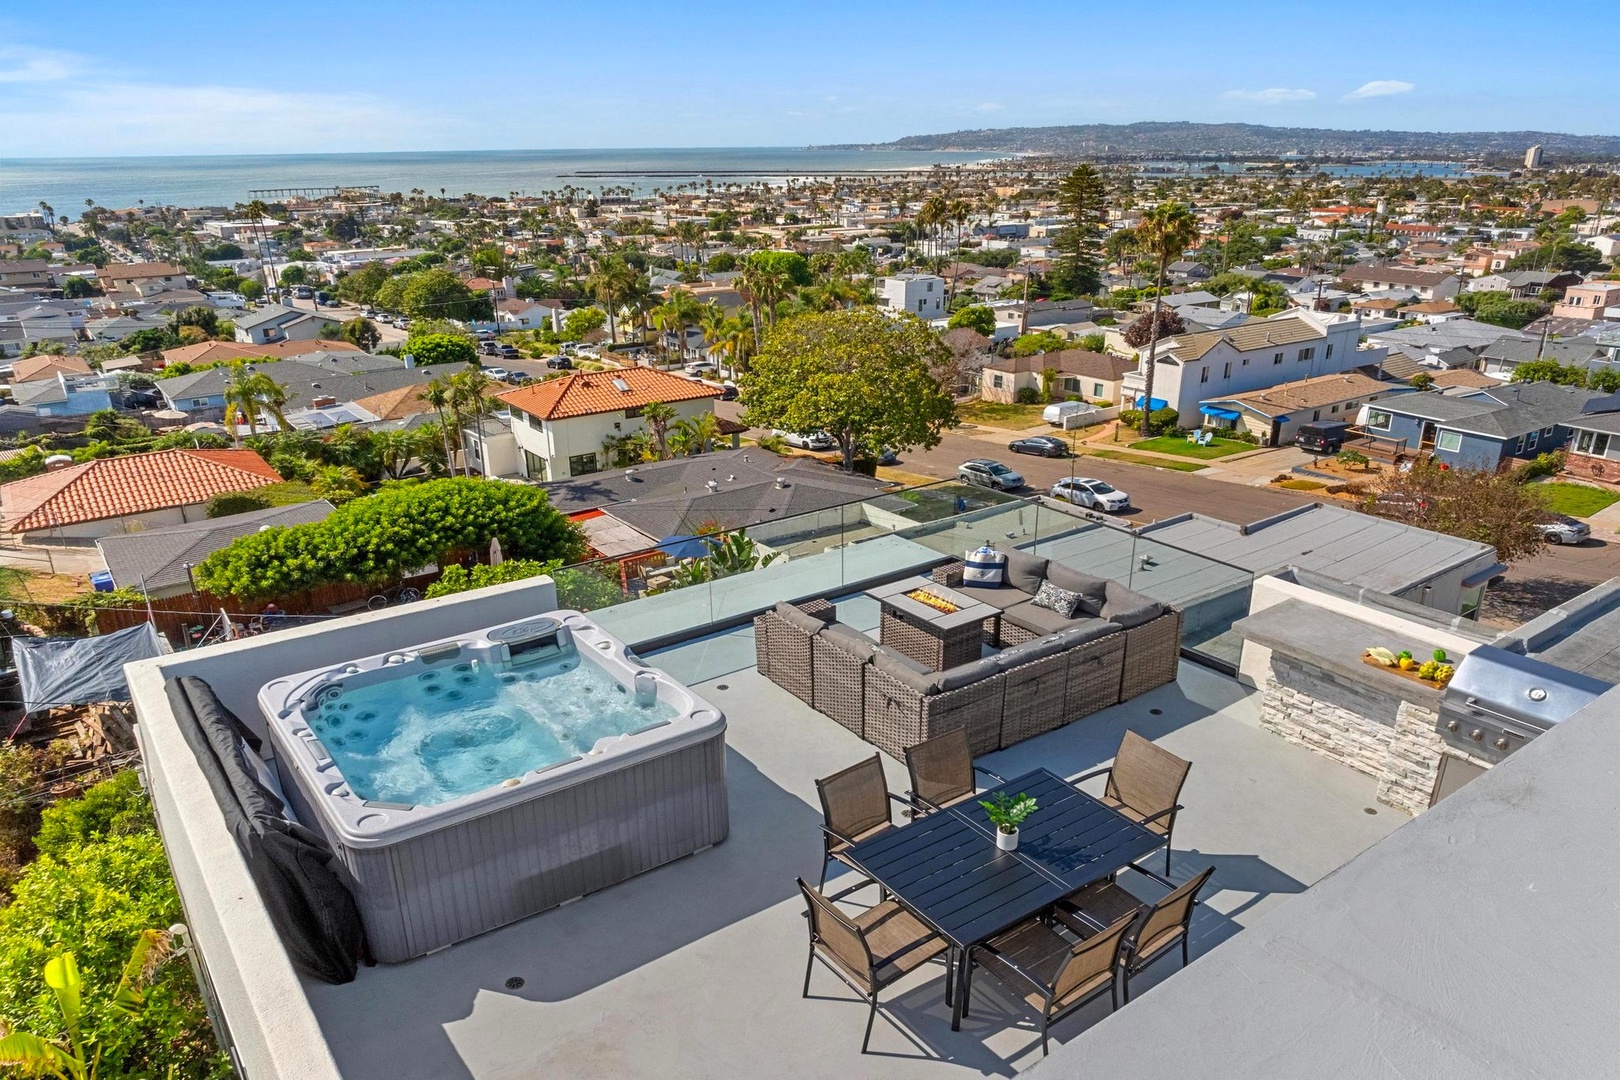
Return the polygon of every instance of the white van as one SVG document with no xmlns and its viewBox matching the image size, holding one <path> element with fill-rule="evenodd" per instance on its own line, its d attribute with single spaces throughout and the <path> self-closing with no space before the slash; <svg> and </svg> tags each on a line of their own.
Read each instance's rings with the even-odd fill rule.
<svg viewBox="0 0 1620 1080">
<path fill-rule="evenodd" d="M 1056 427 L 1067 427 L 1072 425 L 1066 422 L 1071 417 L 1078 417 L 1082 414 L 1099 411 L 1096 407 L 1080 400 L 1069 400 L 1051 404 L 1045 408 L 1042 415 L 1045 422 Z"/>
</svg>

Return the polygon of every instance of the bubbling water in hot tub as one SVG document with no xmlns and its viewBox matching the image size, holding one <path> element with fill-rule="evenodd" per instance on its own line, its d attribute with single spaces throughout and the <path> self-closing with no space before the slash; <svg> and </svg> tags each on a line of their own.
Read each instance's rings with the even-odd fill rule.
<svg viewBox="0 0 1620 1080">
<path fill-rule="evenodd" d="M 369 801 L 423 806 L 436 805 L 588 753 L 599 739 L 634 732 L 675 716 L 675 710 L 650 694 L 630 692 L 600 666 L 572 658 L 514 668 L 474 661 L 440 665 L 354 689 L 327 688 L 306 715 L 310 727 L 333 758 L 354 795 Z"/>
</svg>

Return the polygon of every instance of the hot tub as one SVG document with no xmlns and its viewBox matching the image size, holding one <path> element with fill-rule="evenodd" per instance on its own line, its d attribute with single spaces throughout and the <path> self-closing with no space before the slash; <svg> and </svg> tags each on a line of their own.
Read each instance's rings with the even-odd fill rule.
<svg viewBox="0 0 1620 1080">
<path fill-rule="evenodd" d="M 722 841 L 728 832 L 723 713 L 663 672 L 650 668 L 581 612 L 559 612 L 277 679 L 259 691 L 281 786 L 298 820 L 325 835 L 349 873 L 372 953 L 381 962 L 405 961 L 584 895 Z"/>
</svg>

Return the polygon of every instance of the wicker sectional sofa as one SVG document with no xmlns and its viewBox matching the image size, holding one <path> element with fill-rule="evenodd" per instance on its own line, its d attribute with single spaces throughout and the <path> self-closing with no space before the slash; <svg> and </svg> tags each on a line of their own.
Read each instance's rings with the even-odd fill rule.
<svg viewBox="0 0 1620 1080">
<path fill-rule="evenodd" d="M 1040 735 L 1175 679 L 1182 613 L 1103 579 L 1091 579 L 1099 612 L 1057 622 L 1017 607 L 1033 595 L 1010 585 L 995 605 L 1002 610 L 1000 652 L 936 673 L 838 620 L 826 601 L 779 605 L 754 619 L 758 671 L 811 706 L 895 758 L 903 758 L 905 749 L 954 728 L 964 728 L 975 756 Z M 937 569 L 936 580 L 976 596 L 996 591 L 961 586 L 961 563 Z M 1109 611 L 1133 624 L 1129 628 L 1106 617 Z M 987 636 L 998 620 L 987 620 Z M 1057 577 L 1069 581 L 1061 566 Z"/>
</svg>

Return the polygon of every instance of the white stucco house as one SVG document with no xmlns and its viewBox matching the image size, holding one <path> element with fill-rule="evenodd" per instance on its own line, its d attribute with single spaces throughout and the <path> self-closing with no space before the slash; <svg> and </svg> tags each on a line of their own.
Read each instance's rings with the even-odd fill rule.
<svg viewBox="0 0 1620 1080">
<path fill-rule="evenodd" d="M 878 294 L 883 305 L 898 311 L 907 311 L 925 320 L 942 317 L 945 313 L 946 283 L 942 277 L 908 271 L 893 276 L 880 278 L 878 282 Z"/>
</svg>

